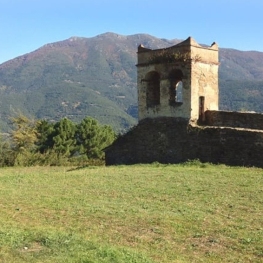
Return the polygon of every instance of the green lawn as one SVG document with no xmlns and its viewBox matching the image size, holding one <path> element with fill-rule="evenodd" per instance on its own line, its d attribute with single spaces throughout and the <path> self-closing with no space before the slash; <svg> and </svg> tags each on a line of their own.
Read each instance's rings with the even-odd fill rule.
<svg viewBox="0 0 263 263">
<path fill-rule="evenodd" d="M 23 262 L 80 262 L 84 263 L 115 262 L 133 263 L 204 262 L 263 262 L 263 170 L 255 168 L 239 168 L 196 163 L 181 165 L 162 165 L 158 164 L 146 165 L 74 168 L 58 167 L 0 168 L 0 262 L 12 263 Z"/>
</svg>

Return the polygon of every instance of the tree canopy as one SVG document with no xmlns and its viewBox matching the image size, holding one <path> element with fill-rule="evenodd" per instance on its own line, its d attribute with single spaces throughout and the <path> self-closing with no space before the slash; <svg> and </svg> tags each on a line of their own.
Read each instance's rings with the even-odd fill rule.
<svg viewBox="0 0 263 263">
<path fill-rule="evenodd" d="M 57 122 L 52 123 L 45 120 L 32 120 L 21 114 L 12 118 L 13 130 L 9 138 L 9 142 L 0 139 L 0 150 L 2 154 L 0 158 L 0 165 L 24 165 L 45 164 L 60 165 L 62 158 L 64 163 L 79 159 L 88 161 L 89 160 L 104 160 L 104 153 L 103 149 L 112 143 L 116 139 L 116 134 L 110 126 L 106 125 L 100 125 L 98 121 L 90 117 L 84 118 L 81 122 L 77 124 L 66 118 L 64 118 Z M 3 159 L 7 152 L 12 153 L 13 159 L 8 162 Z"/>
</svg>

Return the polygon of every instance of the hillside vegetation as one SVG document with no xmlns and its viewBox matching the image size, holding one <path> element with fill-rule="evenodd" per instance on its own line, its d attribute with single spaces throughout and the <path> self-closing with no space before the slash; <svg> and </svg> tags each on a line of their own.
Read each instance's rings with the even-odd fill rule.
<svg viewBox="0 0 263 263">
<path fill-rule="evenodd" d="M 219 262 L 249 262 L 258 263 L 263 261 L 263 232 L 262 225 L 263 173 L 262 169 L 218 166 L 194 162 L 181 165 L 159 165 L 161 164 L 109 167 L 90 167 L 75 169 L 59 167 L 0 168 L 0 198 L 1 202 L 0 225 L 0 261 L 11 263 L 80 262 L 99 263 L 103 262 L 126 263 Z"/>
<path fill-rule="evenodd" d="M 100 164 L 104 163 L 104 148 L 109 146 L 116 139 L 116 135 L 111 126 L 99 124 L 96 120 L 90 117 L 86 117 L 79 123 L 75 123 L 65 117 L 55 123 L 51 123 L 45 120 L 39 120 L 37 121 L 31 120 L 21 114 L 20 116 L 12 118 L 13 130 L 9 137 L 4 139 L 0 137 L 0 167 L 9 166 L 22 166 L 45 165 L 80 165 L 94 163 Z"/>
<path fill-rule="evenodd" d="M 133 125 L 137 123 L 137 83 L 136 74 L 137 48 L 140 43 L 152 49 L 168 47 L 180 43 L 178 39 L 171 40 L 161 39 L 145 34 L 139 34 L 128 36 L 124 36 L 112 33 L 106 33 L 90 38 L 73 37 L 66 40 L 46 45 L 30 53 L 6 62 L 0 65 L 0 127 L 3 132 L 10 132 L 9 117 L 19 112 L 31 118 L 57 121 L 65 117 L 77 122 L 89 115 L 102 123 L 113 126 L 116 132 L 123 132 Z M 230 49 L 220 49 L 220 108 L 224 110 L 248 110 L 263 111 L 263 53 L 254 51 L 246 52 Z"/>
</svg>

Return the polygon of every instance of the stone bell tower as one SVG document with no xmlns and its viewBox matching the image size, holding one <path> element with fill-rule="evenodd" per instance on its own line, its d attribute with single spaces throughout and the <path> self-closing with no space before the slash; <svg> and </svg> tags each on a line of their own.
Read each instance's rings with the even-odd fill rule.
<svg viewBox="0 0 263 263">
<path fill-rule="evenodd" d="M 199 120 L 204 121 L 205 116 L 204 112 L 207 110 L 218 110 L 218 46 L 215 42 L 209 47 L 205 47 L 198 44 L 193 38 L 190 37 L 182 42 L 169 48 L 153 50 L 146 48 L 141 45 L 138 48 L 137 81 L 138 89 L 138 103 L 139 121 L 146 118 L 169 117 L 177 117 L 195 121 Z"/>
</svg>

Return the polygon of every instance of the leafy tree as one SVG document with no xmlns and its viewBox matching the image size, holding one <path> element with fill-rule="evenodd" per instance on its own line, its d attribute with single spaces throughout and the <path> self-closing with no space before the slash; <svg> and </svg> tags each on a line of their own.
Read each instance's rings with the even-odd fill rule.
<svg viewBox="0 0 263 263">
<path fill-rule="evenodd" d="M 27 151 L 31 151 L 35 149 L 35 144 L 37 140 L 37 127 L 36 129 L 37 122 L 33 120 L 31 120 L 25 116 L 21 114 L 20 114 L 16 117 L 11 118 L 12 124 L 14 127 L 14 129 L 11 134 L 11 138 L 13 145 L 14 150 L 18 153 L 24 152 Z"/>
<path fill-rule="evenodd" d="M 20 114 L 15 117 L 11 117 L 11 121 L 14 128 L 11 133 L 10 138 L 11 146 L 9 150 L 10 153 L 13 157 L 13 165 L 22 165 L 24 166 L 33 165 L 35 161 L 34 154 L 36 150 L 37 135 L 37 131 L 36 127 L 37 125 L 37 121 L 29 119 L 29 118 L 21 114 Z"/>
<path fill-rule="evenodd" d="M 82 120 L 80 124 L 77 125 L 76 137 L 78 149 L 80 154 L 84 154 L 89 158 L 102 158 L 104 154 L 102 150 L 113 142 L 116 136 L 114 132 L 111 127 L 106 125 L 102 126 L 100 126 L 98 122 L 94 119 L 90 117 L 87 117 Z"/>
</svg>

